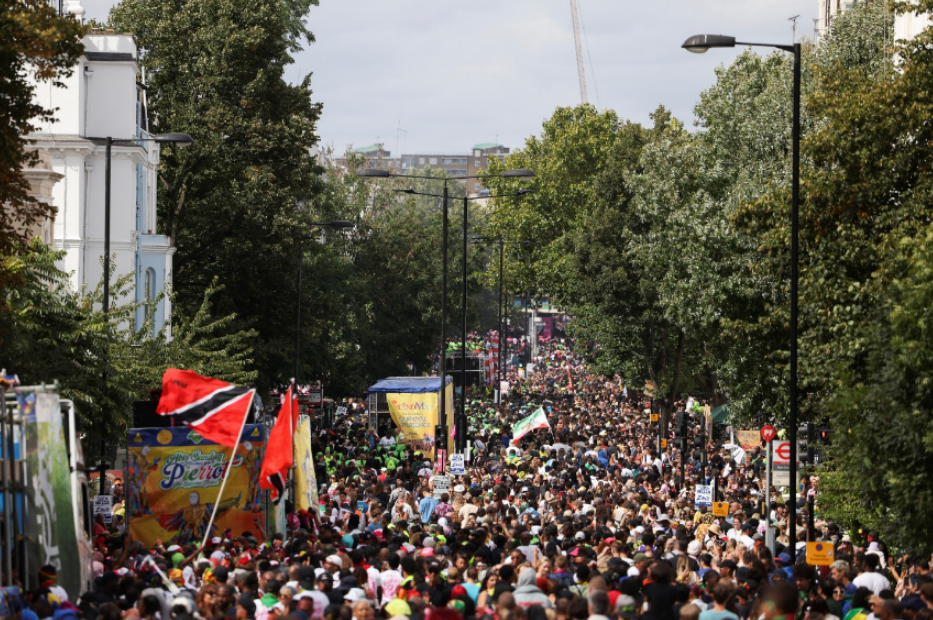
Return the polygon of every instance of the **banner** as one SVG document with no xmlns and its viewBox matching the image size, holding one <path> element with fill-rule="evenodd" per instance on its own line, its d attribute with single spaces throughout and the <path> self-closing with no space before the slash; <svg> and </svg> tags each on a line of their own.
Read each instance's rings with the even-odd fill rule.
<svg viewBox="0 0 933 620">
<path fill-rule="evenodd" d="M 310 510 L 313 506 L 317 506 L 319 500 L 315 468 L 312 452 L 311 431 L 311 419 L 306 416 L 301 416 L 294 437 L 295 467 L 295 485 L 296 490 L 295 505 L 296 510 Z"/>
<path fill-rule="evenodd" d="M 25 454 L 28 470 L 26 489 L 29 515 L 25 522 L 29 543 L 29 565 L 35 570 L 48 563 L 60 568 L 59 583 L 75 601 L 85 586 L 79 565 L 90 560 L 91 549 L 83 544 L 76 529 L 76 515 L 84 515 L 74 495 L 59 395 L 47 392 L 18 393 L 20 408 L 26 423 L 26 447 Z M 90 524 L 82 524 L 89 528 Z"/>
<path fill-rule="evenodd" d="M 187 427 L 181 427 L 132 429 L 128 432 L 128 467 L 126 515 L 133 538 L 150 548 L 159 538 L 167 545 L 201 541 L 204 536 L 232 451 L 205 439 Z M 229 528 L 237 537 L 248 530 L 260 541 L 265 540 L 265 522 L 259 489 L 259 478 L 266 431 L 262 425 L 246 425 L 236 450 L 231 472 L 210 535 L 217 536 Z"/>
<path fill-rule="evenodd" d="M 438 392 L 424 392 L 422 393 L 387 393 L 386 398 L 392 419 L 403 434 L 405 443 L 412 451 L 421 453 L 429 460 L 433 460 L 436 442 L 435 428 L 438 424 Z M 446 385 L 445 400 L 447 427 L 452 430 L 454 414 L 453 383 Z"/>
</svg>

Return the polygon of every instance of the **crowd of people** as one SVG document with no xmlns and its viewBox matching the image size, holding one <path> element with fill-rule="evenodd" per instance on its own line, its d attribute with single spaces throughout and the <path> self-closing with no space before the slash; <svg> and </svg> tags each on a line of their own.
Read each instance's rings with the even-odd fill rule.
<svg viewBox="0 0 933 620">
<path fill-rule="evenodd" d="M 165 620 L 174 619 L 301 620 L 616 620 L 638 618 L 648 620 L 930 620 L 933 615 L 933 575 L 929 558 L 910 558 L 895 554 L 869 532 L 846 533 L 815 514 L 808 529 L 806 497 L 815 495 L 814 481 L 802 480 L 799 505 L 787 506 L 780 491 L 765 489 L 759 460 L 754 453 L 740 463 L 708 433 L 706 444 L 659 449 L 656 426 L 645 412 L 642 395 L 626 389 L 619 377 L 593 376 L 568 340 L 543 344 L 526 373 L 509 368 L 510 391 L 497 405 L 486 394 L 472 393 L 468 413 L 472 450 L 465 475 L 451 477 L 448 493 L 434 493 L 438 471 L 427 456 L 410 450 L 395 430 L 368 429 L 366 416 L 345 416 L 313 438 L 320 483 L 320 508 L 288 515 L 288 531 L 267 541 L 230 531 L 207 542 L 145 548 L 127 535 L 108 538 L 94 560 L 95 588 L 74 601 L 57 585 L 54 567 L 43 567 L 39 591 L 5 594 L 0 615 L 25 620 Z M 694 487 L 716 480 L 718 499 L 729 503 L 728 516 L 720 517 L 695 504 Z M 512 425 L 540 407 L 546 412 L 550 428 L 537 430 L 513 442 Z M 803 549 L 808 538 L 832 546 L 835 560 L 830 566 L 808 566 Z M 786 532 L 796 527 L 798 548 L 789 548 Z M 777 532 L 772 548 L 767 545 L 768 527 Z M 706 421 L 696 418 L 694 432 Z"/>
</svg>

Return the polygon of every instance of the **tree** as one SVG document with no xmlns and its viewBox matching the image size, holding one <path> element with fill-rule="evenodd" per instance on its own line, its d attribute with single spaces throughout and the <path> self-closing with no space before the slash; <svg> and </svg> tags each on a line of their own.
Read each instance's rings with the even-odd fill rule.
<svg viewBox="0 0 933 620">
<path fill-rule="evenodd" d="M 50 4 L 41 0 L 0 0 L 0 94 L 0 160 L 0 256 L 10 256 L 27 244 L 33 226 L 53 214 L 52 208 L 33 199 L 29 194 L 29 184 L 22 171 L 35 160 L 35 153 L 28 153 L 26 135 L 34 130 L 33 122 L 38 118 L 49 119 L 55 111 L 42 108 L 34 102 L 34 89 L 28 76 L 33 75 L 37 80 L 57 82 L 60 78 L 69 76 L 83 49 L 80 39 L 85 29 L 77 21 L 59 15 Z M 0 290 L 9 285 L 14 274 L 0 270 Z"/>
<path fill-rule="evenodd" d="M 237 317 L 228 327 L 232 331 L 256 329 L 254 347 L 259 386 L 266 388 L 286 383 L 293 373 L 293 345 L 298 247 L 311 232 L 309 223 L 321 218 L 322 171 L 311 152 L 317 142 L 316 125 L 322 107 L 311 100 L 310 75 L 294 86 L 284 81 L 283 72 L 292 59 L 290 54 L 312 38 L 302 19 L 312 0 L 198 0 L 125 0 L 111 12 L 114 26 L 134 34 L 142 50 L 141 63 L 147 70 L 147 94 L 158 132 L 181 131 L 191 134 L 196 142 L 186 150 L 165 149 L 160 173 L 159 230 L 172 238 L 176 246 L 174 282 L 178 313 L 192 317 L 198 310 L 205 291 L 215 280 L 219 286 L 211 302 L 220 315 Z M 333 300 L 316 300 L 326 306 Z"/>
<path fill-rule="evenodd" d="M 149 391 L 160 388 L 163 374 L 168 367 L 191 369 L 206 375 L 239 384 L 251 383 L 256 377 L 252 364 L 250 343 L 255 339 L 255 332 L 236 332 L 229 328 L 237 317 L 212 315 L 211 302 L 216 286 L 205 291 L 199 312 L 189 318 L 174 317 L 173 340 L 167 340 L 164 331 L 152 337 L 152 324 L 134 326 L 133 321 L 137 307 L 134 302 L 113 305 L 108 316 L 101 311 L 102 285 L 91 291 L 73 292 L 68 276 L 56 266 L 65 253 L 51 250 L 37 239 L 24 252 L 5 258 L 3 266 L 21 280 L 23 285 L 6 290 L 3 300 L 10 311 L 0 315 L 0 333 L 3 339 L 2 366 L 17 374 L 25 384 L 60 383 L 62 397 L 73 400 L 87 440 L 85 444 L 90 461 L 96 459 L 101 440 L 111 445 L 122 444 L 134 401 L 147 399 Z M 114 298 L 129 298 L 122 294 L 132 281 L 127 275 L 113 283 Z"/>
</svg>

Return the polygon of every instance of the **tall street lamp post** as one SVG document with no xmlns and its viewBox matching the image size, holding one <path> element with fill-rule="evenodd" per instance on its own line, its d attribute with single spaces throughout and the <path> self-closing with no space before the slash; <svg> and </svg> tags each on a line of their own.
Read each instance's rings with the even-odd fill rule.
<svg viewBox="0 0 933 620">
<path fill-rule="evenodd" d="M 467 326 L 468 260 L 468 202 L 474 200 L 509 197 L 518 197 L 533 193 L 536 190 L 522 189 L 513 193 L 498 195 L 463 197 L 463 240 L 462 279 L 462 323 L 461 346 L 461 402 L 460 413 L 455 415 L 455 448 L 459 453 L 465 450 L 467 429 L 465 408 L 466 404 L 466 371 Z M 438 197 L 446 197 L 434 194 L 418 192 L 412 188 L 394 190 L 405 194 Z M 527 173 L 524 178 L 529 178 L 535 175 L 529 171 L 522 171 Z"/>
<path fill-rule="evenodd" d="M 150 138 L 134 138 L 122 140 L 109 137 L 96 138 L 87 136 L 88 140 L 105 142 L 105 188 L 104 205 L 105 209 L 104 236 L 104 260 L 103 295 L 102 309 L 105 315 L 109 312 L 110 302 L 110 260 L 111 220 L 111 175 L 112 147 L 115 142 L 126 142 L 134 145 L 139 142 L 171 143 L 181 147 L 186 147 L 194 142 L 193 138 L 185 133 L 168 133 L 155 135 Z"/>
<path fill-rule="evenodd" d="M 498 296 L 497 330 L 500 335 L 500 343 L 498 355 L 498 363 L 497 384 L 495 388 L 495 403 L 499 404 L 501 400 L 501 386 L 504 379 L 504 362 L 506 358 L 507 332 L 507 323 L 503 323 L 503 315 L 504 305 L 503 298 L 504 246 L 507 245 L 503 238 L 493 238 L 483 235 L 473 235 L 474 242 L 483 242 L 496 241 L 499 251 Z M 517 241 L 510 245 L 529 245 L 531 241 Z"/>
<path fill-rule="evenodd" d="M 170 143 L 181 147 L 185 147 L 193 143 L 193 138 L 185 133 L 167 133 L 145 138 L 133 138 L 122 140 L 110 136 L 97 138 L 93 137 L 86 137 L 85 139 L 105 142 L 105 184 L 104 207 L 104 237 L 103 292 L 102 309 L 106 321 L 109 314 L 110 304 L 110 291 L 111 259 L 110 255 L 111 229 L 111 177 L 112 147 L 115 142 L 125 142 L 131 145 L 141 142 Z M 102 433 L 101 440 L 101 452 L 99 474 L 98 494 L 105 495 L 106 469 L 105 456 L 106 444 Z M 104 383 L 108 380 L 108 371 L 105 369 Z"/>
<path fill-rule="evenodd" d="M 445 465 L 441 460 L 444 455 L 440 451 L 446 452 L 448 434 L 446 412 L 446 338 L 447 306 L 448 238 L 449 220 L 448 216 L 449 182 L 492 177 L 515 178 L 531 178 L 536 175 L 531 171 L 526 169 L 508 170 L 496 175 L 447 177 L 443 178 L 419 175 L 396 174 L 384 169 L 366 168 L 358 172 L 358 176 L 365 178 L 382 178 L 397 177 L 409 179 L 419 179 L 435 181 L 443 181 L 443 192 L 440 196 L 431 194 L 423 194 L 442 198 L 443 205 L 442 242 L 442 288 L 441 315 L 441 355 L 439 373 L 441 392 L 439 411 L 439 425 L 437 442 L 439 462 L 438 468 L 442 472 Z M 412 190 L 400 190 L 406 193 L 417 194 Z"/>
<path fill-rule="evenodd" d="M 796 553 L 796 514 L 797 492 L 796 482 L 797 466 L 798 369 L 798 239 L 799 225 L 798 221 L 799 203 L 799 165 L 801 77 L 801 44 L 795 43 L 791 45 L 777 44 L 737 42 L 734 37 L 719 35 L 696 35 L 686 40 L 682 47 L 694 53 L 704 53 L 711 48 L 731 48 L 737 45 L 775 48 L 793 54 L 793 75 L 792 152 L 791 252 L 790 347 L 790 379 L 789 396 L 790 400 L 789 429 L 790 456 L 789 461 L 791 522 L 788 527 L 788 545 L 792 555 Z"/>
<path fill-rule="evenodd" d="M 298 251 L 298 260 L 296 280 L 296 323 L 295 342 L 294 365 L 294 381 L 296 388 L 299 384 L 300 348 L 301 316 L 301 299 L 302 277 L 303 251 L 303 243 L 300 239 Z M 338 230 L 343 229 L 350 229 L 355 227 L 354 223 L 344 220 L 335 220 L 327 222 L 313 222 L 308 225 L 323 228 L 330 228 Z"/>
</svg>

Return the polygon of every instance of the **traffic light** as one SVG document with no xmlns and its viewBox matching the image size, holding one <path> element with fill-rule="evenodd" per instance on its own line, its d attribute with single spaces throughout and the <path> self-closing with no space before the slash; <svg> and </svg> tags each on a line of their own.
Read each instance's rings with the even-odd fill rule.
<svg viewBox="0 0 933 620">
<path fill-rule="evenodd" d="M 828 445 L 831 443 L 830 439 L 830 435 L 831 429 L 825 427 L 821 427 L 818 432 L 818 441 L 823 445 Z"/>
</svg>

